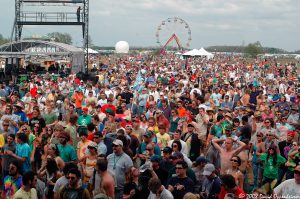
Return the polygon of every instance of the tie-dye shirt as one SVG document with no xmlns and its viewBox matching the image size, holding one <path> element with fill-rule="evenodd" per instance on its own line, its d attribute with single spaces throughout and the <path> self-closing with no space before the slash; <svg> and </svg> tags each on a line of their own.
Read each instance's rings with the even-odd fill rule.
<svg viewBox="0 0 300 199">
<path fill-rule="evenodd" d="M 3 190 L 5 193 L 5 198 L 9 199 L 14 197 L 13 196 L 17 191 L 18 190 L 21 188 L 22 184 L 22 176 L 20 176 L 16 179 L 14 179 L 10 176 L 9 175 L 4 178 L 4 183 Z"/>
</svg>

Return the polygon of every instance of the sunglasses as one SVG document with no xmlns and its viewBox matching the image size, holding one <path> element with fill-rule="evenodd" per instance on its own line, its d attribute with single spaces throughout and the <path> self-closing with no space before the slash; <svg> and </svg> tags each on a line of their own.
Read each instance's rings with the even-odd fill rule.
<svg viewBox="0 0 300 199">
<path fill-rule="evenodd" d="M 3 124 L 3 126 L 10 126 L 7 124 Z"/>
<path fill-rule="evenodd" d="M 231 159 L 232 162 L 237 162 L 239 161 L 235 159 Z"/>
<path fill-rule="evenodd" d="M 118 147 L 120 145 L 117 145 L 113 144 L 112 147 Z"/>
<path fill-rule="evenodd" d="M 35 128 L 39 128 L 39 126 L 34 126 Z"/>
<path fill-rule="evenodd" d="M 267 136 L 274 136 L 271 134 L 267 134 Z"/>
<path fill-rule="evenodd" d="M 265 121 L 264 123 L 271 123 L 269 121 Z"/>
<path fill-rule="evenodd" d="M 151 148 L 146 148 L 147 152 L 148 151 L 154 150 Z"/>
<path fill-rule="evenodd" d="M 176 171 L 177 169 L 180 170 L 184 168 L 182 167 L 176 167 Z"/>
<path fill-rule="evenodd" d="M 99 137 L 92 137 L 95 139 L 101 138 Z"/>
<path fill-rule="evenodd" d="M 294 170 L 294 174 L 299 175 L 300 175 L 300 171 Z"/>
<path fill-rule="evenodd" d="M 75 177 L 67 177 L 68 180 L 75 180 L 77 178 Z"/>
<path fill-rule="evenodd" d="M 263 136 L 259 134 L 255 135 L 258 137 L 262 137 Z"/>
<path fill-rule="evenodd" d="M 171 146 L 174 148 L 175 148 L 179 147 L 176 145 Z"/>
</svg>

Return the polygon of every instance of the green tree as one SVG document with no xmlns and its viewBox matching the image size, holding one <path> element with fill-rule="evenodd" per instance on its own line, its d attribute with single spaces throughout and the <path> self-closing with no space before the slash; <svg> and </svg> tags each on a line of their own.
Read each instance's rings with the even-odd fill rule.
<svg viewBox="0 0 300 199">
<path fill-rule="evenodd" d="M 55 32 L 51 32 L 53 33 L 48 33 L 47 36 L 49 39 L 54 38 L 54 41 L 57 42 L 68 44 L 70 44 L 71 46 L 72 42 L 72 38 L 70 34 L 68 33 L 63 33 Z"/>
<path fill-rule="evenodd" d="M 0 34 L 0 45 L 4 44 L 9 42 L 9 39 L 5 38 L 4 38 L 2 34 Z"/>
<path fill-rule="evenodd" d="M 258 41 L 254 43 L 249 43 L 245 48 L 245 54 L 253 58 L 257 57 L 258 54 L 262 54 L 263 53 L 263 49 L 259 41 Z"/>
</svg>

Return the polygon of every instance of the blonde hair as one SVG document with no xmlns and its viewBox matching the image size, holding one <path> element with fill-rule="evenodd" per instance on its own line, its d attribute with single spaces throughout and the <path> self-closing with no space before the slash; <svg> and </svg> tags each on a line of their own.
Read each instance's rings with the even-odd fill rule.
<svg viewBox="0 0 300 199">
<path fill-rule="evenodd" d="M 200 196 L 198 194 L 194 194 L 190 192 L 186 193 L 183 198 L 184 199 L 200 199 Z"/>
</svg>

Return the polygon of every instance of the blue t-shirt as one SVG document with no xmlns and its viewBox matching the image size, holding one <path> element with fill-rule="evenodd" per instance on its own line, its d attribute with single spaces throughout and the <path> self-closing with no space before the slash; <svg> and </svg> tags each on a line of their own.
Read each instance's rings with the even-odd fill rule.
<svg viewBox="0 0 300 199">
<path fill-rule="evenodd" d="M 16 155 L 20 157 L 25 158 L 25 160 L 22 165 L 23 167 L 22 166 L 23 170 L 23 174 L 24 173 L 30 170 L 31 168 L 30 163 L 30 159 L 31 151 L 30 146 L 26 143 L 22 143 L 24 144 L 17 144 L 16 149 Z"/>
<path fill-rule="evenodd" d="M 25 114 L 22 110 L 21 112 L 15 112 L 14 114 L 18 116 L 19 117 L 18 120 L 24 122 L 25 123 L 29 122 L 28 121 L 26 114 L 26 112 Z"/>
<path fill-rule="evenodd" d="M 194 183 L 192 179 L 188 177 L 182 178 L 177 177 L 173 177 L 169 179 L 168 184 L 174 187 L 174 189 L 172 193 L 174 197 L 174 199 L 182 199 L 186 193 L 190 192 L 193 193 L 194 189 Z M 185 189 L 177 190 L 176 186 L 179 185 L 183 185 Z"/>
<path fill-rule="evenodd" d="M 77 159 L 77 155 L 75 150 L 73 146 L 69 145 L 64 146 L 60 144 L 58 145 L 59 153 L 60 157 L 62 158 L 64 162 L 69 162 L 78 160 Z"/>
</svg>

